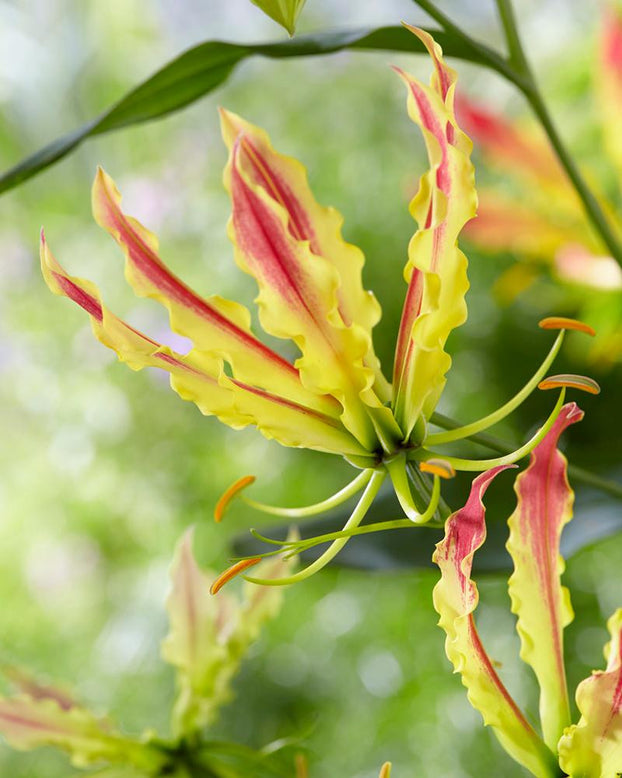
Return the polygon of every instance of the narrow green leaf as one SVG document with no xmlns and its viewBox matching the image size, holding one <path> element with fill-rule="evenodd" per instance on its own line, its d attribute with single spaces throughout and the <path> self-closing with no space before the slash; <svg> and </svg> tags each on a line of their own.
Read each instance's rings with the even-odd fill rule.
<svg viewBox="0 0 622 778">
<path fill-rule="evenodd" d="M 368 50 L 385 50 L 416 53 L 424 53 L 424 48 L 420 41 L 403 27 L 384 27 L 371 30 L 355 30 L 322 33 L 274 43 L 244 45 L 218 41 L 207 41 L 185 52 L 129 92 L 116 103 L 97 117 L 58 139 L 19 162 L 0 176 L 0 193 L 8 191 L 66 156 L 89 137 L 162 117 L 181 109 L 212 91 L 225 82 L 238 63 L 254 55 L 274 59 L 331 54 L 345 49 Z M 480 44 L 476 47 L 440 31 L 434 31 L 434 36 L 443 48 L 446 55 L 473 62 L 500 72 L 511 78 L 505 61 L 495 52 Z"/>
</svg>

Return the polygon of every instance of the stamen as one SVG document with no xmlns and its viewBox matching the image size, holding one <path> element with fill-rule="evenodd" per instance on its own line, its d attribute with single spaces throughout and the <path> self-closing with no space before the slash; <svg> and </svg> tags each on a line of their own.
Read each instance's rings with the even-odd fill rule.
<svg viewBox="0 0 622 778">
<path fill-rule="evenodd" d="M 561 374 L 548 377 L 539 384 L 538 388 L 542 390 L 554 389 L 564 387 L 576 389 L 596 395 L 600 393 L 600 387 L 596 381 L 591 378 L 585 376 L 573 374 Z"/>
<path fill-rule="evenodd" d="M 351 529 L 346 529 L 329 533 L 298 541 L 294 544 L 287 544 L 289 553 L 302 553 L 317 545 L 342 538 L 347 538 L 394 529 L 410 528 L 415 523 L 410 519 L 397 519 L 393 520 L 373 523 Z M 442 526 L 442 523 L 429 524 L 437 509 L 440 497 L 440 482 L 437 476 L 434 481 L 430 502 L 425 512 L 421 516 L 418 524 L 432 526 Z M 258 535 L 257 533 L 253 533 L 256 538 L 272 543 L 278 542 Z M 281 541 L 282 545 L 285 546 L 285 541 Z M 268 552 L 272 554 L 279 552 Z"/>
<path fill-rule="evenodd" d="M 219 499 L 214 509 L 214 519 L 217 523 L 221 521 L 231 501 L 243 490 L 255 482 L 256 477 L 252 475 L 248 475 L 243 477 L 242 477 L 229 486 Z"/>
<path fill-rule="evenodd" d="M 350 482 L 340 490 L 326 499 L 314 504 L 297 508 L 278 507 L 265 504 L 244 496 L 242 498 L 246 504 L 260 511 L 274 515 L 290 518 L 302 518 L 325 512 L 340 505 L 363 489 L 370 479 L 374 471 L 370 467 L 360 473 Z"/>
<path fill-rule="evenodd" d="M 427 472 L 445 479 L 449 479 L 455 477 L 455 470 L 447 460 L 441 459 L 429 459 L 420 463 L 419 468 L 422 472 Z"/>
<path fill-rule="evenodd" d="M 441 456 L 457 470 L 464 471 L 481 472 L 500 465 L 512 464 L 531 452 L 545 436 L 553 425 L 559 414 L 565 398 L 565 386 L 562 386 L 561 392 L 553 410 L 544 424 L 525 444 L 508 455 L 484 460 L 472 460 L 449 456 Z M 415 453 L 419 456 L 440 457 L 439 453 L 424 449 L 420 449 Z"/>
<path fill-rule="evenodd" d="M 506 403 L 494 412 L 472 423 L 442 432 L 429 434 L 424 441 L 424 445 L 440 445 L 468 437 L 489 428 L 503 419 L 511 413 L 537 388 L 538 384 L 544 377 L 560 350 L 565 334 L 563 329 L 558 335 L 549 352 L 536 372 L 520 391 Z"/>
<path fill-rule="evenodd" d="M 539 322 L 539 327 L 546 329 L 579 330 L 591 336 L 595 336 L 596 332 L 591 326 L 579 320 L 565 317 L 547 317 Z"/>
<path fill-rule="evenodd" d="M 245 580 L 255 584 L 271 586 L 292 584 L 307 578 L 327 565 L 345 545 L 350 538 L 343 537 L 334 541 L 320 557 L 304 569 L 290 576 L 277 579 L 262 579 L 245 576 Z M 380 487 L 386 476 L 386 472 L 381 469 L 373 471 L 371 478 L 349 519 L 344 526 L 344 530 L 356 528 L 367 513 L 379 491 Z"/>
<path fill-rule="evenodd" d="M 248 568 L 257 564 L 262 560 L 262 557 L 254 557 L 252 558 L 244 559 L 239 561 L 226 570 L 219 576 L 215 579 L 210 588 L 210 593 L 214 595 L 227 583 L 236 576 Z"/>
<path fill-rule="evenodd" d="M 379 773 L 379 778 L 390 778 L 391 772 L 391 768 L 392 766 L 390 762 L 385 762 L 381 768 L 380 775 Z"/>
</svg>

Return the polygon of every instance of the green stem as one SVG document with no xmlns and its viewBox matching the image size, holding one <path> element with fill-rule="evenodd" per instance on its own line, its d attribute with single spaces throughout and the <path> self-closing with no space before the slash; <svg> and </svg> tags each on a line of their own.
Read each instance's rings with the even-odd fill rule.
<svg viewBox="0 0 622 778">
<path fill-rule="evenodd" d="M 581 483 L 608 494 L 618 499 L 622 499 L 622 485 L 604 478 L 592 472 L 578 466 L 568 465 L 568 472 L 571 480 Z M 514 450 L 515 446 L 495 436 L 488 434 L 478 434 L 468 437 L 469 441 L 476 443 L 501 454 L 509 454 Z M 435 412 L 430 419 L 431 423 L 443 429 L 454 429 L 462 426 L 461 422 L 439 413 Z"/>
<path fill-rule="evenodd" d="M 622 266 L 622 247 L 601 207 L 562 140 L 543 99 L 532 71 L 526 58 L 519 35 L 511 0 L 495 0 L 503 28 L 509 52 L 508 63 L 520 78 L 513 80 L 524 95 L 543 127 L 555 152 L 583 205 L 586 214 L 614 259 Z"/>
</svg>

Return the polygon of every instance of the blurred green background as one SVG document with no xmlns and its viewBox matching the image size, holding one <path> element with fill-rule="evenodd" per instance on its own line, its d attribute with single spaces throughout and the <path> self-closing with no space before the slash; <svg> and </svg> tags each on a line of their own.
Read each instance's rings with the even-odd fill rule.
<svg viewBox="0 0 622 778">
<path fill-rule="evenodd" d="M 403 87 L 387 65 L 395 62 L 427 79 L 429 63 L 415 56 L 350 53 L 308 60 L 245 63 L 224 88 L 174 117 L 89 142 L 70 158 L 0 200 L 0 473 L 0 662 L 26 666 L 45 679 L 64 682 L 97 711 L 109 711 L 128 733 L 154 726 L 165 733 L 174 675 L 159 659 L 159 643 L 167 628 L 163 606 L 173 545 L 188 524 L 197 524 L 197 552 L 203 565 L 223 569 L 232 537 L 246 527 L 262 525 L 262 518 L 238 507 L 219 528 L 210 517 L 216 499 L 235 477 L 256 474 L 255 496 L 277 504 L 302 504 L 328 495 L 348 478 L 349 466 L 325 455 L 283 449 L 250 429 L 238 433 L 224 428 L 170 391 L 165 376 L 149 370 L 134 375 L 93 338 L 84 312 L 49 293 L 38 271 L 38 232 L 43 223 L 51 247 L 70 272 L 96 281 L 112 310 L 158 338 L 166 339 L 166 317 L 153 301 L 136 300 L 122 279 L 122 256 L 90 217 L 90 188 L 96 165 L 101 163 L 120 185 L 126 208 L 160 236 L 162 257 L 196 289 L 252 303 L 253 283 L 235 268 L 225 230 L 230 205 L 220 182 L 226 155 L 219 133 L 216 106 L 221 103 L 267 129 L 278 149 L 297 156 L 307 165 L 317 198 L 345 213 L 345 235 L 367 254 L 366 285 L 374 289 L 385 311 L 375 339 L 388 373 L 404 288 L 400 276 L 413 226 L 406 207 L 424 167 L 422 144 L 404 109 Z M 521 776 L 468 705 L 458 677 L 452 676 L 430 600 L 435 571 L 358 571 L 333 568 L 288 591 L 283 615 L 266 632 L 237 682 L 238 698 L 225 712 L 215 734 L 255 746 L 311 727 L 311 776 L 375 777 L 383 760 L 393 760 L 395 776 Z M 68 0 L 0 0 L 0 165 L 1 169 L 95 114 L 182 49 L 204 39 L 267 40 L 284 37 L 282 31 L 245 0 L 113 0 L 103 3 Z M 546 277 L 504 309 L 491 297 L 491 286 L 513 257 L 485 258 L 470 251 L 469 321 L 449 342 L 455 360 L 440 410 L 468 422 L 505 401 L 535 368 L 551 340 L 535 326 L 538 319 L 569 305 L 567 293 Z M 525 41 L 568 139 L 597 167 L 598 149 L 575 109 L 586 101 L 598 3 L 520 2 Z M 578 615 L 566 632 L 571 686 L 601 664 L 605 620 L 622 601 L 622 537 L 614 537 L 571 558 L 565 578 Z M 611 477 L 620 477 L 620 366 L 602 372 L 589 368 L 604 388 L 600 398 L 578 397 L 587 419 L 564 436 L 571 460 Z M 537 707 L 533 679 L 517 660 L 518 646 L 503 579 L 482 578 L 479 627 L 509 687 L 532 715 Z M 426 20 L 410 1 L 356 3 L 309 0 L 299 30 Z M 0 774 L 20 778 L 58 778 L 75 773 L 64 758 L 49 750 L 17 755 L 0 743 Z M 510 89 L 490 74 L 459 64 L 463 88 L 517 112 L 523 108 Z M 475 0 L 442 6 L 489 43 L 499 39 L 490 5 Z M 499 433 L 522 440 L 548 412 L 551 396 L 533 396 Z M 581 490 L 575 522 L 620 512 L 619 502 Z M 514 505 L 509 480 L 491 492 L 490 520 L 507 518 Z M 560 370 L 584 371 L 581 348 L 570 348 L 559 363 Z"/>
</svg>

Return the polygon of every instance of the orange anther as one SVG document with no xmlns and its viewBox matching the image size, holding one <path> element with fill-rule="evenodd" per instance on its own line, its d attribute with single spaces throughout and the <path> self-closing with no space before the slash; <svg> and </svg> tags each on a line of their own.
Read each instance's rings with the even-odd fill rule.
<svg viewBox="0 0 622 778">
<path fill-rule="evenodd" d="M 238 493 L 255 482 L 256 477 L 252 475 L 247 475 L 239 479 L 230 486 L 228 488 L 219 499 L 214 509 L 214 518 L 216 522 L 220 522 L 224 516 L 230 502 Z"/>
<path fill-rule="evenodd" d="M 385 762 L 382 767 L 380 771 L 379 778 L 390 778 L 391 770 L 391 766 L 392 766 L 390 762 Z"/>
<path fill-rule="evenodd" d="M 305 755 L 299 752 L 295 757 L 295 762 L 296 778 L 308 778 L 308 761 Z"/>
<path fill-rule="evenodd" d="M 210 588 L 210 593 L 214 595 L 227 583 L 241 572 L 257 564 L 261 561 L 262 557 L 253 557 L 255 558 L 244 559 L 236 563 L 226 570 L 219 576 L 215 579 Z"/>
<path fill-rule="evenodd" d="M 455 476 L 455 470 L 450 463 L 443 459 L 438 458 L 434 458 L 421 462 L 419 465 L 419 469 L 423 472 L 427 472 L 445 479 L 451 478 Z"/>
<path fill-rule="evenodd" d="M 596 395 L 600 393 L 600 388 L 597 382 L 586 376 L 570 374 L 561 374 L 548 377 L 538 384 L 538 388 L 542 390 L 555 389 L 565 387 L 581 390 Z"/>
<path fill-rule="evenodd" d="M 539 322 L 539 327 L 545 329 L 551 329 L 558 330 L 562 329 L 571 330 L 576 330 L 581 331 L 591 336 L 595 336 L 596 332 L 592 327 L 585 323 L 575 319 L 563 317 L 547 317 Z"/>
</svg>

